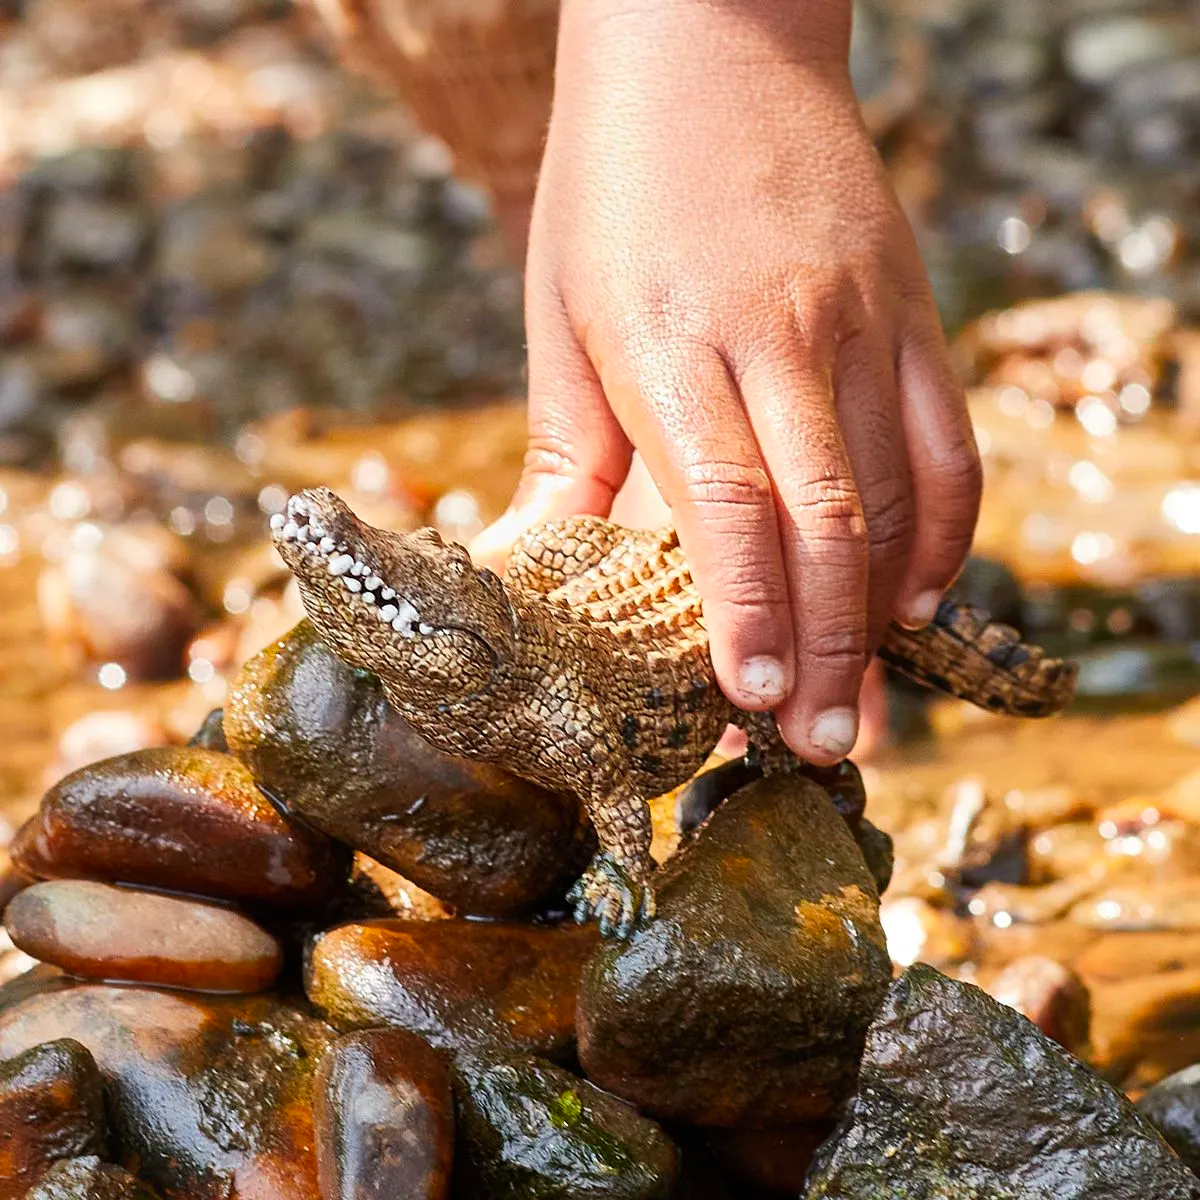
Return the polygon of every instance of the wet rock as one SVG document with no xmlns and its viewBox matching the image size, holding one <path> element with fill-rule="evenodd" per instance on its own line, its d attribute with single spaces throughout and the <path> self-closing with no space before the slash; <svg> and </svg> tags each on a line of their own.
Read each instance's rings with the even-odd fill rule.
<svg viewBox="0 0 1200 1200">
<path fill-rule="evenodd" d="M 261 901 L 282 906 L 313 906 L 325 900 L 346 878 L 347 866 L 340 851 L 323 837 L 286 821 L 258 789 L 246 767 L 232 756 L 198 748 L 174 747 L 145 750 L 105 760 L 67 776 L 47 793 L 36 816 L 22 828 L 12 846 L 13 863 L 36 878 L 77 877 L 124 882 L 235 900 Z"/>
<path fill-rule="evenodd" d="M 148 229 L 144 216 L 134 205 L 123 202 L 79 195 L 66 195 L 55 203 L 48 218 L 44 238 L 47 265 L 50 269 L 75 268 L 98 271 L 126 270 L 136 266 L 145 245 Z"/>
<path fill-rule="evenodd" d="M 577 800 L 550 793 L 491 766 L 452 758 L 432 749 L 388 706 L 376 677 L 349 668 L 332 654 L 306 621 L 246 665 L 230 693 L 223 725 L 230 747 L 248 763 L 256 779 L 304 820 L 361 850 L 462 912 L 488 916 L 514 915 L 556 897 L 584 864 L 588 846 Z"/>
<path fill-rule="evenodd" d="M 1089 1046 L 1091 1014 L 1091 999 L 1087 987 L 1076 972 L 1053 959 L 1037 956 L 1027 956 L 1010 963 L 985 989 L 997 1000 L 1016 1010 L 1032 1022 L 1046 1035 L 1077 1056 L 1085 1057 Z"/>
<path fill-rule="evenodd" d="M 833 1120 L 820 1120 L 800 1125 L 762 1129 L 735 1129 L 709 1131 L 708 1144 L 718 1161 L 732 1174 L 741 1180 L 773 1192 L 797 1194 L 802 1188 L 816 1151 L 835 1129 Z"/>
<path fill-rule="evenodd" d="M 1200 688 L 1200 653 L 1191 645 L 1172 645 L 1148 641 L 1144 642 L 1123 642 L 1094 648 L 1078 656 L 1079 668 L 1077 695 L 1081 711 L 1109 711 L 1115 707 L 1155 709 L 1174 705 L 1192 697 Z"/>
<path fill-rule="evenodd" d="M 100 663 L 116 663 L 132 678 L 174 677 L 181 670 L 183 648 L 198 626 L 201 616 L 193 595 L 172 569 L 168 557 L 177 553 L 177 548 L 163 542 L 170 536 L 157 527 L 102 527 L 91 523 L 76 527 L 62 561 L 47 565 L 38 578 L 37 601 L 48 632 L 84 658 Z"/>
<path fill-rule="evenodd" d="M 349 1033 L 339 1038 L 324 1057 L 317 1074 L 314 1113 L 321 1194 L 329 1200 L 368 1200 L 375 1197 L 403 1197 L 407 1200 L 444 1200 L 449 1194 L 454 1142 L 454 1110 L 449 1071 L 441 1056 L 421 1039 L 398 1029 L 377 1029 Z"/>
<path fill-rule="evenodd" d="M 590 1078 L 652 1114 L 707 1125 L 777 1125 L 829 1115 L 850 1089 L 863 1036 L 891 976 L 873 881 L 848 829 L 824 790 L 800 776 L 777 776 L 753 783 L 725 802 L 700 834 L 658 873 L 658 916 L 626 942 L 601 945 L 585 969 L 579 1005 L 580 1058 Z"/>
<path fill-rule="evenodd" d="M 805 1200 L 875 1200 L 883 1194 L 894 1200 L 925 1200 L 932 1195 L 1022 1200 L 1035 1195 L 1064 1200 L 1143 1200 L 1147 1196 L 1198 1197 L 1200 1186 L 1128 1100 L 1042 1034 L 1031 1023 L 972 986 L 954 981 L 920 964 L 895 982 L 869 1035 L 856 1094 L 836 1136 L 820 1150 L 804 1195 Z"/>
<path fill-rule="evenodd" d="M 661 1129 L 631 1106 L 564 1070 L 534 1057 L 510 1054 L 460 1056 L 456 1068 L 455 1091 L 459 1118 L 455 1194 L 464 1197 L 488 1196 L 490 1200 L 602 1200 L 668 1200 L 678 1171 L 678 1151 Z"/>
<path fill-rule="evenodd" d="M 26 1193 L 24 1200 L 157 1200 L 159 1194 L 121 1167 L 102 1162 L 97 1156 L 87 1156 L 58 1162 L 38 1183 Z"/>
<path fill-rule="evenodd" d="M 476 1045 L 496 1044 L 559 1059 L 569 1057 L 575 1040 L 575 1007 L 582 967 L 599 938 L 592 926 L 542 927 L 455 921 L 426 922 L 385 919 L 343 925 L 316 936 L 306 956 L 305 987 L 310 999 L 334 1026 L 343 1029 L 389 1025 L 409 1030 L 439 1048 L 459 1050 Z"/>
<path fill-rule="evenodd" d="M 878 895 L 882 896 L 890 885 L 895 865 L 893 840 L 890 835 L 863 818 L 859 823 L 855 833 L 855 839 L 871 874 Z"/>
<path fill-rule="evenodd" d="M 63 1039 L 36 1046 L 0 1064 L 0 1200 L 17 1200 L 59 1159 L 106 1153 L 107 1139 L 102 1081 L 92 1056 L 78 1042 Z"/>
<path fill-rule="evenodd" d="M 1108 18 L 1082 22 L 1069 33 L 1063 44 L 1063 54 L 1068 68 L 1079 81 L 1095 86 L 1105 86 L 1126 71 L 1179 57 L 1185 46 L 1195 47 L 1195 32 L 1185 24 L 1133 15 L 1115 15 Z"/>
<path fill-rule="evenodd" d="M 117 982 L 140 982 L 211 992 L 257 992 L 272 984 L 282 966 L 282 950 L 276 939 L 247 918 L 227 908 L 176 897 L 79 880 L 39 883 L 20 892 L 7 907 L 3 921 L 15 945 L 35 958 L 80 977 Z"/>
<path fill-rule="evenodd" d="M 1159 1131 L 1193 1173 L 1200 1175 L 1200 1064 L 1175 1073 L 1148 1090 L 1137 1103 L 1137 1108 Z"/>
<path fill-rule="evenodd" d="M 228 753 L 228 746 L 225 738 L 223 724 L 223 710 L 218 708 L 212 710 L 207 716 L 194 736 L 189 740 L 189 745 Z"/>
<path fill-rule="evenodd" d="M 325 1024 L 270 996 L 220 998 L 142 988 L 69 983 L 61 978 L 44 977 L 12 983 L 0 992 L 0 1056 L 12 1056 L 50 1039 L 73 1038 L 89 1049 L 105 1079 L 114 1161 L 136 1169 L 140 1178 L 160 1189 L 167 1200 L 228 1200 L 229 1196 L 276 1200 L 312 1200 L 318 1193 L 312 1112 L 313 1078 L 318 1063 L 336 1036 Z"/>
</svg>

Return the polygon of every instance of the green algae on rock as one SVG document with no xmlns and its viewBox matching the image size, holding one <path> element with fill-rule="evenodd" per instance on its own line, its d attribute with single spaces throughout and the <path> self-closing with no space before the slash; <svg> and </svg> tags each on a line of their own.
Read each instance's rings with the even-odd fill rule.
<svg viewBox="0 0 1200 1200">
<path fill-rule="evenodd" d="M 102 1081 L 94 1059 L 80 1042 L 64 1038 L 39 1044 L 0 1063 L 0 1200 L 18 1200 L 57 1160 L 104 1153 L 108 1145 Z"/>
<path fill-rule="evenodd" d="M 692 842 L 662 868 L 658 878 L 658 916 L 626 942 L 601 945 L 585 968 L 579 1003 L 580 1058 L 590 1078 L 653 1115 L 707 1125 L 780 1125 L 829 1115 L 850 1091 L 866 1031 L 891 977 L 874 883 L 850 831 L 823 788 L 799 775 L 781 775 L 754 782 L 726 801 Z"/>
<path fill-rule="evenodd" d="M 558 898 L 589 857 L 588 833 L 576 798 L 549 792 L 488 764 L 461 760 L 434 750 L 388 705 L 377 677 L 346 665 L 324 645 L 309 622 L 303 620 L 288 635 L 246 663 L 231 690 L 224 717 L 225 738 L 265 788 L 304 820 L 371 856 L 464 913 L 495 917 L 514 916 Z"/>
<path fill-rule="evenodd" d="M 325 837 L 284 819 L 258 788 L 246 766 L 233 756 L 197 747 L 167 747 L 137 751 L 98 762 L 66 776 L 47 793 L 34 817 L 22 828 L 12 846 L 13 862 L 36 879 L 69 877 L 117 881 L 234 900 L 259 901 L 277 906 L 314 907 L 342 887 L 348 872 L 348 856 Z"/>
<path fill-rule="evenodd" d="M 64 1160 L 58 1163 L 33 1187 L 25 1195 L 24 1200 L 159 1200 L 157 1192 L 122 1168 L 102 1161 L 94 1155 Z"/>
<path fill-rule="evenodd" d="M 856 1094 L 837 1133 L 818 1153 L 803 1200 L 928 1200 L 932 1195 L 957 1200 L 1190 1200 L 1200 1197 L 1200 1184 L 1131 1103 L 1019 1014 L 972 985 L 956 982 L 920 963 L 895 982 L 870 1032 Z"/>
<path fill-rule="evenodd" d="M 317 1074 L 314 1113 L 321 1194 L 328 1200 L 445 1200 L 449 1196 L 454 1152 L 454 1108 L 449 1069 L 442 1056 L 419 1037 L 397 1029 L 375 1029 L 352 1032 L 339 1037 L 323 1058 Z"/>
<path fill-rule="evenodd" d="M 19 892 L 6 909 L 3 922 L 14 944 L 31 956 L 77 976 L 111 982 L 137 982 L 209 992 L 258 992 L 270 986 L 282 966 L 282 950 L 276 938 L 246 917 L 228 908 L 173 896 L 81 880 L 57 880 L 36 884 Z"/>
<path fill-rule="evenodd" d="M 452 920 L 427 922 L 384 919 L 344 924 L 315 937 L 306 955 L 305 986 L 309 999 L 337 1029 L 347 1029 L 387 1025 L 410 1030 L 440 1049 L 461 1050 L 481 1045 L 514 1048 L 560 1060 L 568 1058 L 574 1049 L 576 1001 L 583 964 L 599 940 L 595 927 L 567 925 L 548 927 Z"/>
<path fill-rule="evenodd" d="M 491 1200 L 669 1200 L 678 1172 L 678 1150 L 660 1128 L 631 1106 L 563 1069 L 535 1057 L 508 1053 L 472 1053 L 457 1056 L 454 1091 L 459 1109 L 455 1194 L 463 1199 L 487 1196 Z"/>
<path fill-rule="evenodd" d="M 19 1054 L 45 1041 L 71 1037 L 90 1050 L 106 1083 L 112 1158 L 161 1191 L 166 1200 L 312 1200 L 318 1193 L 312 1109 L 313 1079 L 318 1063 L 337 1035 L 323 1023 L 275 996 L 214 997 L 137 987 L 74 983 L 51 976 L 17 981 L 0 990 L 0 1058 Z"/>
</svg>

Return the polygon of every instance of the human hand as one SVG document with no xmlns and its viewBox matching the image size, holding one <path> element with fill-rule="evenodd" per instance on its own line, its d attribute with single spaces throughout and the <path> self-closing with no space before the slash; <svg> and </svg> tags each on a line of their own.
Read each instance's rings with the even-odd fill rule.
<svg viewBox="0 0 1200 1200">
<path fill-rule="evenodd" d="M 535 521 L 578 512 L 607 513 L 637 448 L 670 509 L 702 597 L 717 679 L 733 702 L 748 710 L 776 710 L 784 738 L 798 754 L 821 765 L 843 758 L 855 741 L 863 670 L 889 619 L 924 625 L 965 559 L 977 512 L 981 476 L 973 437 L 914 240 L 863 125 L 848 77 L 849 5 L 841 0 L 564 0 L 555 104 L 533 223 L 527 273 L 531 447 L 513 508 L 480 541 L 495 548 Z"/>
</svg>

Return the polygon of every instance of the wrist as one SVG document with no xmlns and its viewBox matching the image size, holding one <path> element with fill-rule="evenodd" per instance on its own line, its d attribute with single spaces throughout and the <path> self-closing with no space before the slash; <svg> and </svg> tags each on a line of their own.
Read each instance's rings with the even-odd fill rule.
<svg viewBox="0 0 1200 1200">
<path fill-rule="evenodd" d="M 644 41 L 648 38 L 680 55 L 707 55 L 717 62 L 749 56 L 783 59 L 797 66 L 832 72 L 848 72 L 852 11 L 851 0 L 562 0 L 562 39 L 567 50 L 599 40 L 606 43 Z"/>
</svg>

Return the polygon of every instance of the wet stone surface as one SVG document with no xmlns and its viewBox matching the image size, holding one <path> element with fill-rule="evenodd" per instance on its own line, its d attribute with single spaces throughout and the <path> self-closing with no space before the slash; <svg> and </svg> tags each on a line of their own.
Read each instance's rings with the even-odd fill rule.
<svg viewBox="0 0 1200 1200">
<path fill-rule="evenodd" d="M 1175 1073 L 1148 1090 L 1138 1101 L 1137 1108 L 1159 1131 L 1180 1157 L 1193 1172 L 1200 1176 L 1200 1064 Z"/>
<path fill-rule="evenodd" d="M 994 998 L 1011 1007 L 1034 1023 L 1044 1034 L 1077 1056 L 1086 1057 L 1090 1042 L 1091 1000 L 1087 987 L 1076 972 L 1052 959 L 1039 956 L 1025 956 L 1008 965 L 986 989 Z"/>
<path fill-rule="evenodd" d="M 929 967 L 918 964 L 894 984 L 869 1036 L 856 1094 L 836 1136 L 819 1151 L 803 1200 L 925 1200 L 934 1195 L 1012 1200 L 1043 1196 L 1064 1200 L 1143 1200 L 1147 1197 L 1200 1197 L 1200 1185 L 1126 1098 L 1044 1036 L 1031 1023 L 972 986 L 948 979 Z"/>
<path fill-rule="evenodd" d="M 323 1196 L 331 1200 L 368 1200 L 375 1197 L 402 1197 L 406 1200 L 444 1200 L 449 1195 L 454 1149 L 454 1109 L 449 1070 L 444 1059 L 423 1040 L 402 1030 L 378 1029 L 353 1032 L 339 1038 L 325 1056 L 317 1073 L 315 1106 L 318 1167 Z"/>
<path fill-rule="evenodd" d="M 45 976 L 16 981 L 0 991 L 0 1057 L 10 1057 L 48 1040 L 72 1037 L 90 1050 L 106 1083 L 114 1162 L 136 1167 L 139 1178 L 159 1189 L 167 1200 L 310 1200 L 318 1194 L 312 1111 L 313 1077 L 319 1061 L 336 1036 L 326 1025 L 275 997 L 217 998 L 142 988 L 79 984 Z"/>
<path fill-rule="evenodd" d="M 663 868 L 658 878 L 658 916 L 625 943 L 602 944 L 585 969 L 579 1007 L 580 1058 L 590 1078 L 652 1114 L 707 1125 L 777 1125 L 830 1114 L 851 1088 L 862 1039 L 890 978 L 874 883 L 842 817 L 822 788 L 799 776 L 777 776 L 748 785 L 717 810 L 700 834 Z"/>
<path fill-rule="evenodd" d="M 18 1200 L 57 1160 L 104 1153 L 108 1146 L 102 1081 L 93 1058 L 79 1042 L 62 1039 L 38 1045 L 0 1064 L 0 1200 Z"/>
<path fill-rule="evenodd" d="M 36 959 L 59 967 L 73 975 L 107 981 L 140 982 L 212 992 L 257 992 L 269 987 L 280 971 L 283 951 L 275 938 L 247 918 L 225 907 L 87 881 L 66 880 L 39 883 L 18 893 L 5 912 L 4 924 L 15 945 Z"/>
<path fill-rule="evenodd" d="M 95 1155 L 60 1161 L 33 1187 L 25 1194 L 24 1200 L 159 1200 L 158 1193 L 122 1168 L 102 1161 Z"/>
<path fill-rule="evenodd" d="M 455 1081 L 459 1131 L 454 1194 L 462 1200 L 486 1196 L 491 1200 L 590 1200 L 668 1200 L 678 1172 L 678 1151 L 660 1128 L 627 1104 L 561 1068 L 535 1057 L 511 1054 L 469 1054 L 458 1057 Z"/>
<path fill-rule="evenodd" d="M 586 863 L 589 849 L 577 799 L 545 791 L 487 764 L 466 762 L 434 750 L 387 704 L 377 678 L 344 665 L 322 644 L 307 620 L 247 664 L 231 690 L 223 724 L 231 749 L 247 763 L 257 779 L 293 813 L 333 836 L 354 846 L 466 914 L 509 917 L 558 898 Z"/>
<path fill-rule="evenodd" d="M 314 906 L 329 897 L 347 877 L 348 859 L 327 838 L 285 820 L 259 790 L 244 765 L 229 755 L 194 747 L 174 747 L 139 751 L 100 762 L 68 775 L 47 793 L 36 816 L 20 832 L 12 847 L 13 861 L 28 874 L 42 878 L 66 876 L 117 881 L 217 897 L 299 907 Z"/>
<path fill-rule="evenodd" d="M 599 939 L 593 926 L 534 927 L 511 924 L 453 921 L 420 922 L 384 919 L 343 925 L 316 936 L 307 953 L 305 987 L 309 998 L 334 1026 L 344 1029 L 386 1024 L 411 1031 L 440 1048 L 459 1050 L 481 1045 L 509 1046 L 559 1060 L 569 1058 L 575 1042 L 575 1011 L 581 970 Z"/>
</svg>

